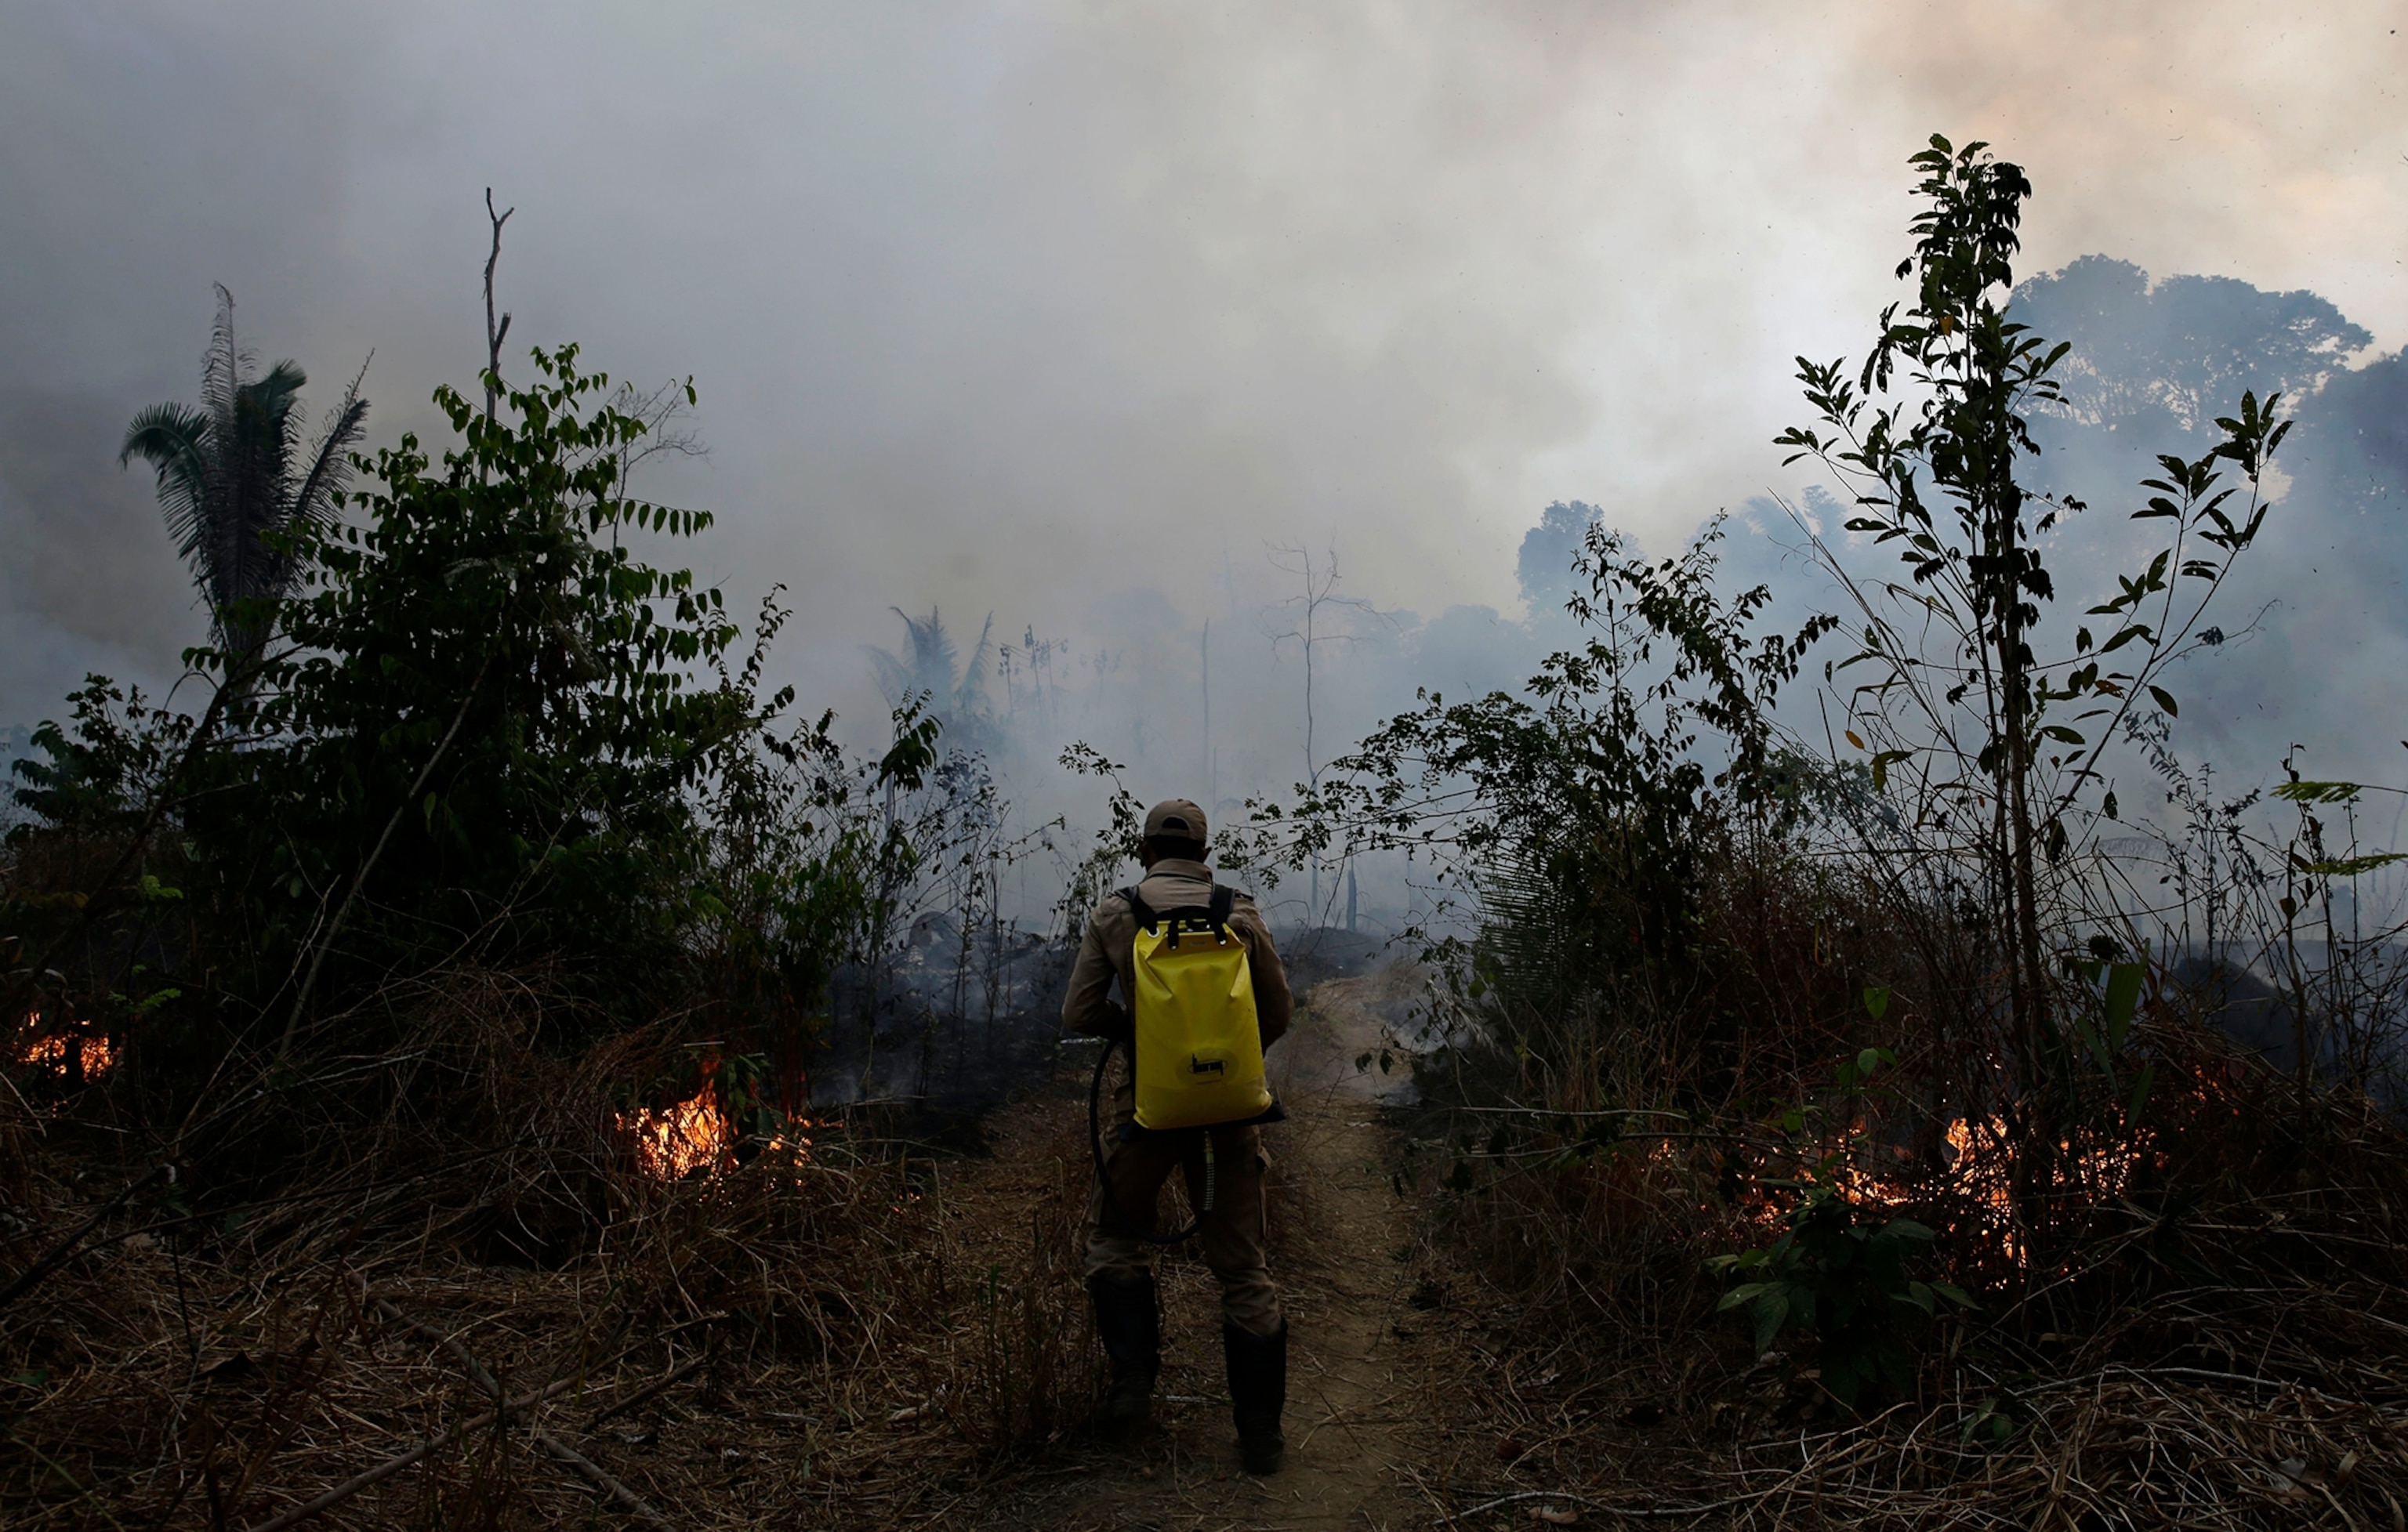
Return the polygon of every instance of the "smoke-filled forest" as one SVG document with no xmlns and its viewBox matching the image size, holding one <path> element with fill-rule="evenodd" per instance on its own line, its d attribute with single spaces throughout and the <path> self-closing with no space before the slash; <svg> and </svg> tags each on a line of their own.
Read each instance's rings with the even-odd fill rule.
<svg viewBox="0 0 2408 1532">
<path fill-rule="evenodd" d="M 671 39 L 612 19 L 431 18 L 288 36 L 237 7 L 216 41 L 140 7 L 0 20 L 0 113 L 60 161 L 0 159 L 28 290 L 0 393 L 0 1514 L 10 1527 L 982 1527 L 2408 1528 L 2408 383 L 2393 32 L 2377 9 L 2277 38 L 2235 13 L 1965 22 L 1888 7 L 1825 34 L 1633 13 L 953 17 L 954 36 L 825 10 Z M 1237 1002 L 1250 1106 L 1168 1119 L 1158 1039 L 1225 1083 L 1198 1018 Z M 1166 980 L 1185 929 L 1246 977 L 1210 993 Z M 404 80 L 517 147 L 466 158 Z M 574 106 L 548 70 L 631 90 L 628 125 Z"/>
</svg>

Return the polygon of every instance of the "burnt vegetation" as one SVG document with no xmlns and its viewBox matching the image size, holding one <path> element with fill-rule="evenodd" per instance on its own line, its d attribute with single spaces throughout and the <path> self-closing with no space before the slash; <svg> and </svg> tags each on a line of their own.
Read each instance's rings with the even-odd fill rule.
<svg viewBox="0 0 2408 1532">
<path fill-rule="evenodd" d="M 996 1101 L 962 1081 L 1053 1081 L 1025 1023 L 1057 1001 L 1064 937 L 1124 863 L 1139 802 L 1120 790 L 1093 840 L 1018 823 L 979 748 L 981 666 L 1037 664 L 1029 646 L 956 650 L 933 610 L 879 666 L 896 702 L 887 747 L 864 757 L 763 675 L 787 613 L 774 597 L 744 623 L 667 555 L 710 521 L 630 494 L 693 391 L 619 389 L 563 346 L 505 380 L 498 319 L 479 400 L 441 390 L 451 440 L 357 454 L 358 382 L 310 441 L 289 363 L 251 379 L 225 300 L 201 408 L 146 411 L 124 448 L 150 465 L 213 617 L 183 710 L 94 677 L 18 766 L 0 880 L 0 1507 L 12 1525 L 535 1525 L 579 1519 L 862 1525 L 943 1519 L 1081 1438 L 1096 1371 L 1073 1254 L 1086 1145 L 1028 1145 L 1000 1225 L 952 1201 Z M 1798 364 L 1808 420 L 1779 441 L 1842 496 L 1842 525 L 1795 513 L 1834 611 L 1775 623 L 1775 594 L 1724 578 L 1720 521 L 1669 560 L 1586 521 L 1570 609 L 1584 634 L 1518 692 L 1422 700 L 1220 838 L 1220 858 L 1267 884 L 1386 857 L 1417 879 L 1418 1013 L 1353 1067 L 1416 1086 L 1389 1114 L 1415 1220 L 1412 1304 L 1477 1339 L 1414 1446 L 1444 1519 L 1623 1514 L 1709 1525 L 2408 1525 L 2408 1137 L 2401 1132 L 2402 929 L 2358 818 L 2387 788 L 2286 774 L 2271 796 L 2225 797 L 2170 745 L 2183 687 L 2228 641 L 2219 597 L 2283 513 L 2270 480 L 2289 430 L 2284 399 L 2243 391 L 2136 486 L 2093 507 L 2034 475 L 2035 430 L 2091 372 L 2007 304 L 2028 184 L 2017 166 L 1937 138 L 1920 154 L 1906 283 L 1862 359 Z M 1004 874 L 1034 859 L 1059 875 L 1054 930 L 1011 921 Z M 2122 570 L 2059 567 L 2054 532 L 2115 516 Z"/>
<path fill-rule="evenodd" d="M 2006 304 L 2027 183 L 2017 167 L 1937 139 L 1920 155 L 1909 297 L 1885 312 L 1866 358 L 1798 364 L 1811 419 L 1779 442 L 1842 489 L 1843 526 L 1795 513 L 1803 550 L 1828 577 L 1838 613 L 1772 628 L 1770 592 L 1718 580 L 1719 523 L 1675 559 L 1646 561 L 1599 521 L 1587 528 L 1572 609 L 1589 632 L 1518 694 L 1425 700 L 1323 774 L 1317 792 L 1263 810 L 1246 852 L 1268 867 L 1376 852 L 1410 855 L 1448 896 L 1422 934 L 1436 983 L 1415 1033 L 1424 1105 L 1408 1138 L 1446 1293 L 1505 1350 L 1469 1410 L 1533 1502 L 1738 1525 L 2245 1525 L 2312 1514 L 2376 1526 L 2401 1514 L 2403 1355 L 2398 925 L 2379 880 L 2397 854 L 2357 845 L 2355 808 L 2381 790 L 2287 775 L 2272 798 L 2220 799 L 2166 747 L 2185 664 L 2224 642 L 2210 609 L 2270 523 L 2266 474 L 2288 430 L 2279 397 L 2231 399 L 2198 456 L 2167 455 L 2113 510 L 2031 488 L 2035 419 L 2061 408 L 2067 348 L 2022 325 Z M 2143 544 L 2127 571 L 2052 568 L 2050 533 L 2071 518 L 2127 515 Z M 2126 801 L 2164 800 L 2166 818 L 2127 819 Z M 2063 582 L 2098 592 L 2065 612 Z"/>
</svg>

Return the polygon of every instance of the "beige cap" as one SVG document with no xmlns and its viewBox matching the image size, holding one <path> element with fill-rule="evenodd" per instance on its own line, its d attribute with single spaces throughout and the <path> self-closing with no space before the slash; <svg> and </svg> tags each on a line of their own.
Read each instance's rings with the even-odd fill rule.
<svg viewBox="0 0 2408 1532">
<path fill-rule="evenodd" d="M 1209 838 L 1204 811 L 1196 803 L 1185 799 L 1174 798 L 1160 802 L 1152 808 L 1146 816 L 1143 834 L 1148 838 L 1164 837 L 1202 841 Z"/>
</svg>

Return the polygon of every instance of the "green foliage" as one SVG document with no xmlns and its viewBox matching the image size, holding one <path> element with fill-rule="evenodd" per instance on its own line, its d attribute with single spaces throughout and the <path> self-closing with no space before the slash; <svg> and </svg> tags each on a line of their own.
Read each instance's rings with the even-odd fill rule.
<svg viewBox="0 0 2408 1532">
<path fill-rule="evenodd" d="M 1120 776 L 1128 766 L 1113 762 L 1084 742 L 1075 742 L 1062 752 L 1058 763 L 1075 774 L 1098 778 L 1111 784 L 1105 823 L 1095 832 L 1087 848 L 1071 867 L 1063 896 L 1053 909 L 1058 933 L 1067 940 L 1076 941 L 1088 914 L 1104 895 L 1120 886 L 1125 866 L 1136 857 L 1143 828 L 1146 807 L 1123 782 Z M 1226 857 L 1224 865 L 1242 865 Z"/>
<path fill-rule="evenodd" d="M 757 724 L 743 747 L 724 750 L 696 799 L 700 816 L 688 834 L 697 852 L 695 883 L 679 940 L 694 965 L 680 977 L 714 1004 L 702 1019 L 711 1029 L 773 1040 L 796 1016 L 817 1010 L 837 965 L 872 949 L 894 922 L 923 862 L 931 825 L 888 810 L 891 795 L 917 793 L 938 765 L 939 723 L 907 707 L 894 714 L 894 742 L 875 762 L 852 760 L 832 737 L 833 714 L 779 734 L 770 723 L 792 701 L 790 689 L 749 708 Z M 768 649 L 788 616 L 774 592 L 764 607 L 752 653 L 732 677 L 722 666 L 719 690 L 734 697 L 753 698 Z"/>
<path fill-rule="evenodd" d="M 1857 717 L 1879 742 L 1916 736 L 1881 758 L 1918 761 L 1931 794 L 1982 813 L 2015 798 L 2052 744 L 2073 747 L 2054 797 L 2039 795 L 2028 810 L 2046 840 L 2077 793 L 2099 782 L 2099 757 L 2143 697 L 2171 718 L 2179 705 L 2156 678 L 2175 659 L 2223 636 L 2198 626 L 2208 601 L 2261 529 L 2269 508 L 2258 493 L 2263 469 L 2290 427 L 2277 417 L 2278 398 L 2244 394 L 2238 415 L 2217 418 L 2226 439 L 2196 462 L 2165 455 L 2135 521 L 2171 520 L 2171 540 L 2087 614 L 2112 619 L 2102 640 L 2081 626 L 2067 656 L 2042 662 L 2029 641 L 2057 584 L 2033 539 L 2085 503 L 2028 493 L 2017 478 L 2017 460 L 2037 453 L 2028 413 L 2063 403 L 2055 371 L 2068 353 L 2014 321 L 2000 297 L 2012 284 L 2021 204 L 2031 190 L 2018 166 L 1989 159 L 1980 142 L 1956 150 L 1939 136 L 1914 160 L 1927 207 L 1911 226 L 1918 244 L 1897 274 L 1918 273 L 1918 302 L 1900 320 L 1895 303 L 1882 314 L 1880 338 L 1853 382 L 1839 363 L 1799 362 L 1800 385 L 1821 425 L 1788 429 L 1776 443 L 1824 464 L 1855 492 L 1848 530 L 1897 547 L 1910 585 L 1885 587 L 1917 625 L 1937 620 L 1950 652 L 1931 657 L 1858 592 L 1868 620 L 1860 650 L 1832 669 L 1872 668 L 1854 694 Z M 2222 463 L 2238 464 L 2251 493 L 2220 483 Z M 1967 705 L 1977 728 L 1970 751 L 1954 718 Z M 1877 408 L 1902 369 L 1912 394 Z M 2011 860 L 2028 850 L 2021 841 L 1996 851 Z M 2183 599 L 2177 580 L 2202 581 Z M 2130 648 L 2118 670 L 2104 659 Z M 2053 720 L 2052 704 L 2079 709 Z"/>
<path fill-rule="evenodd" d="M 2073 1097 L 2101 1096 L 2087 1114 L 2128 1134 L 2136 1128 L 2155 1082 L 2156 1065 L 2145 1061 L 2133 1065 L 2128 1048 L 2133 1023 L 2137 1019 L 2150 966 L 2143 962 L 2114 963 L 2076 961 L 2070 965 L 2073 976 L 2083 981 L 2073 994 L 2066 1032 L 2069 1057 L 2059 1070 L 2061 1092 Z M 2085 1064 L 2096 1072 L 2086 1080 L 2080 1070 Z"/>
<path fill-rule="evenodd" d="M 1783 1218 L 1783 1231 L 1770 1246 L 1713 1259 L 1711 1268 L 1742 1281 L 1721 1298 L 1719 1310 L 1747 1310 L 1757 1353 L 1768 1353 L 1785 1333 L 1810 1333 L 1819 1339 L 1820 1383 L 1842 1404 L 1852 1409 L 1912 1390 L 1913 1355 L 1902 1332 L 1902 1322 L 1935 1317 L 1943 1303 L 1963 1310 L 1975 1307 L 1971 1296 L 1949 1283 L 1918 1280 L 1909 1269 L 1928 1253 L 1935 1237 L 1930 1229 L 1905 1217 L 1875 1221 L 1832 1183 L 1828 1161 L 1822 1178 L 1770 1183 L 1798 1194 L 1797 1205 Z"/>
<path fill-rule="evenodd" d="M 2273 790 L 2275 795 L 2288 801 L 2304 805 L 2326 804 L 2344 804 L 2356 801 L 2365 790 L 2362 784 L 2342 781 L 2293 780 L 2277 785 Z"/>
<path fill-rule="evenodd" d="M 83 687 L 68 694 L 70 723 L 47 721 L 33 730 L 32 742 L 43 758 L 25 757 L 10 764 L 20 784 L 10 792 L 15 803 L 34 815 L 34 821 L 14 827 L 11 838 L 21 846 L 31 838 L 36 822 L 75 826 L 87 834 L 132 831 L 190 740 L 194 722 L 188 716 L 147 704 L 138 689 L 123 688 L 103 677 L 90 676 Z"/>
<path fill-rule="evenodd" d="M 882 759 L 853 761 L 831 737 L 832 718 L 790 723 L 791 688 L 763 695 L 762 664 L 786 615 L 772 594 L 741 665 L 720 593 L 639 554 L 707 529 L 710 516 L 627 498 L 624 469 L 646 428 L 568 349 L 533 352 L 533 381 L 505 394 L 492 417 L 448 386 L 435 395 L 457 437 L 437 462 L 411 437 L 356 464 L 365 483 L 341 522 L 292 518 L 270 540 L 293 561 L 286 598 L 246 609 L 276 644 L 249 651 L 224 639 L 189 658 L 220 690 L 205 722 L 154 709 L 96 679 L 75 697 L 71 721 L 41 728 L 42 758 L 17 763 L 16 800 L 34 816 L 11 837 L 17 869 L 0 922 L 17 959 L 11 982 L 79 991 L 70 1009 L 141 1026 L 150 1067 L 206 1057 L 230 1042 L 274 1043 L 343 1017 L 347 1044 L 375 1047 L 386 1012 L 362 1004 L 394 978 L 462 963 L 543 971 L 569 1005 L 551 1025 L 561 1039 L 677 1013 L 684 1029 L 740 1036 L 787 1063 L 824 1000 L 829 975 L 890 923 L 919 866 L 924 823 L 898 808 L 938 770 L 938 722 L 907 706 Z M 130 966 L 166 909 L 190 928 L 132 985 Z M 69 908 L 37 896 L 28 879 L 74 895 Z M 43 952 L 74 972 L 33 971 Z"/>
<path fill-rule="evenodd" d="M 956 749 L 992 750 L 999 738 L 987 705 L 984 685 L 996 647 L 992 640 L 993 617 L 990 613 L 968 659 L 963 661 L 938 609 L 932 608 L 925 619 L 916 618 L 899 609 L 890 609 L 907 626 L 907 645 L 900 655 L 878 647 L 867 651 L 881 688 L 895 707 L 916 706 L 940 723 Z"/>
<path fill-rule="evenodd" d="M 1867 1045 L 1833 1067 L 1831 1092 L 1783 1110 L 1770 1124 L 1805 1153 L 1806 1164 L 1795 1176 L 1767 1178 L 1756 1183 L 1773 1199 L 1791 1199 L 1773 1244 L 1708 1260 L 1707 1270 L 1739 1282 L 1723 1296 L 1718 1311 L 1747 1310 L 1760 1355 L 1788 1333 L 1814 1338 L 1821 1386 L 1852 1410 L 1911 1389 L 1916 1325 L 1936 1316 L 1942 1303 L 1962 1310 L 1976 1305 L 1956 1285 L 1917 1278 L 1913 1267 L 1931 1254 L 1935 1233 L 1912 1218 L 1889 1216 L 1851 1191 L 1854 1170 L 1883 1156 L 1866 1124 L 1909 1103 L 1893 1050 Z M 1878 985 L 1862 991 L 1863 1011 L 1877 1025 L 1888 1016 L 1894 995 Z"/>
<path fill-rule="evenodd" d="M 1521 696 L 1500 692 L 1458 704 L 1426 694 L 1420 710 L 1393 719 L 1326 771 L 1317 791 L 1301 787 L 1297 807 L 1257 806 L 1257 835 L 1234 848 L 1242 860 L 1323 856 L 1341 841 L 1348 852 L 1393 849 L 1432 862 L 1459 893 L 1477 900 L 1485 931 L 1465 985 L 1475 999 L 1504 983 L 1520 1009 L 1553 1013 L 1624 976 L 1678 986 L 1696 959 L 1701 865 L 1739 821 L 1777 830 L 1798 820 L 1825 787 L 1777 744 L 1765 711 L 1830 620 L 1817 617 L 1794 636 L 1756 631 L 1770 592 L 1761 585 L 1727 599 L 1715 587 L 1717 521 L 1679 557 L 1654 563 L 1637 555 L 1618 533 L 1592 524 L 1576 569 L 1587 590 L 1570 608 L 1591 634 L 1583 647 L 1553 654 Z"/>
<path fill-rule="evenodd" d="M 2260 476 L 2287 431 L 2276 398 L 2243 394 L 2237 413 L 2217 420 L 2225 439 L 2197 460 L 2163 455 L 2131 520 L 2163 526 L 2166 541 L 2094 604 L 2069 640 L 2045 652 L 2035 641 L 2058 584 L 2040 540 L 2084 502 L 2027 490 L 2022 462 L 2037 453 L 2029 414 L 2065 407 L 2057 373 L 2070 348 L 2037 336 L 2008 308 L 2022 206 L 2032 191 L 2021 168 L 1936 136 L 1913 160 L 1923 207 L 1911 227 L 1915 248 L 1897 275 L 1917 279 L 1914 302 L 1885 309 L 1876 344 L 1858 369 L 1799 359 L 1799 379 L 1818 422 L 1782 434 L 1789 463 L 1813 458 L 1845 485 L 1853 507 L 1844 527 L 1897 552 L 1905 578 L 1859 580 L 1826 544 L 1816 545 L 1862 617 L 1856 651 L 1826 669 L 1828 680 L 1856 670 L 1845 738 L 1869 756 L 1874 793 L 1885 799 L 1877 843 L 1900 860 L 1893 874 L 1928 880 L 1931 903 L 1953 909 L 1978 967 L 2004 979 L 2005 1060 L 2027 1108 L 2071 1087 L 2050 1071 L 2087 1051 L 2064 1046 L 2047 952 L 2067 945 L 2069 880 L 2099 821 L 2119 815 L 2104 756 L 2114 741 L 2178 716 L 2168 667 L 2225 637 L 2201 618 L 2268 515 Z M 2016 1114 L 2042 1154 L 2057 1130 L 2020 1108 Z"/>
<path fill-rule="evenodd" d="M 249 726 L 264 744 L 215 763 L 227 780 L 187 814 L 187 830 L 255 934 L 248 948 L 269 965 L 286 964 L 360 884 L 352 960 L 362 973 L 392 961 L 390 944 L 475 943 L 491 962 L 566 952 L 609 975 L 606 986 L 638 985 L 664 962 L 693 882 L 693 789 L 761 722 L 749 698 L 731 687 L 690 688 L 693 667 L 717 661 L 736 635 L 716 592 L 638 561 L 627 544 L 638 532 L 687 537 L 709 524 L 709 516 L 621 499 L 617 453 L 642 434 L 641 422 L 597 400 L 609 379 L 577 372 L 575 348 L 535 354 L 538 379 L 492 422 L 449 387 L 436 395 L 463 441 L 435 466 L 411 436 L 376 456 L 353 522 L 300 537 L 305 588 L 280 613 L 287 645 L 263 666 Z M 222 675 L 234 657 L 200 656 Z"/>
</svg>

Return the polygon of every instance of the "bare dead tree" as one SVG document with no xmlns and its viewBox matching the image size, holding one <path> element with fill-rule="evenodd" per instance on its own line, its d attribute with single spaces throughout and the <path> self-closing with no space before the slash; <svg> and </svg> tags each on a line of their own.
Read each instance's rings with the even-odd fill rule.
<svg viewBox="0 0 2408 1532">
<path fill-rule="evenodd" d="M 1312 550 L 1297 545 L 1273 545 L 1267 555 L 1273 566 L 1300 580 L 1300 594 L 1279 603 L 1275 609 L 1292 615 L 1293 626 L 1270 633 L 1274 650 L 1287 642 L 1298 644 L 1305 665 L 1304 701 L 1308 786 L 1318 788 L 1318 764 L 1315 740 L 1315 684 L 1318 651 L 1324 646 L 1353 644 L 1365 636 L 1339 623 L 1339 611 L 1360 613 L 1384 623 L 1393 620 L 1366 599 L 1337 594 L 1340 576 L 1334 550 L 1324 550 L 1317 564 Z"/>
<path fill-rule="evenodd" d="M 1208 814 L 1218 813 L 1216 754 L 1213 749 L 1210 661 L 1210 617 L 1204 620 L 1199 645 L 1201 689 L 1203 758 L 1201 762 L 1207 785 Z"/>
<path fill-rule="evenodd" d="M 1317 795 L 1319 763 L 1317 757 L 1315 695 L 1318 651 L 1323 646 L 1350 645 L 1366 637 L 1343 620 L 1342 613 L 1364 615 L 1385 624 L 1394 619 L 1365 599 L 1337 594 L 1341 579 L 1334 549 L 1325 549 L 1317 562 L 1312 550 L 1299 544 L 1270 545 L 1267 556 L 1274 567 L 1299 580 L 1300 593 L 1278 604 L 1277 610 L 1291 615 L 1293 626 L 1270 633 L 1275 652 L 1283 643 L 1297 643 L 1304 660 L 1305 748 L 1308 789 Z M 1320 863 L 1316 856 L 1312 866 L 1312 907 L 1320 909 Z"/>
<path fill-rule="evenodd" d="M 488 366 L 485 377 L 485 417 L 489 423 L 494 419 L 499 391 L 499 363 L 502 346 L 512 317 L 504 311 L 495 322 L 494 276 L 500 251 L 502 228 L 516 208 L 495 213 L 490 186 L 485 192 L 485 203 L 491 225 L 491 247 L 483 270 L 488 356 Z"/>
</svg>

